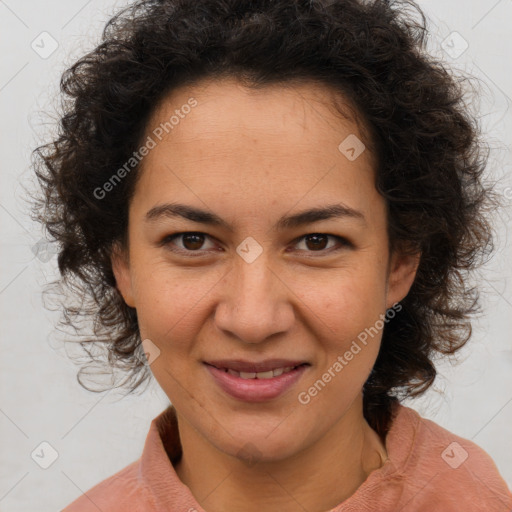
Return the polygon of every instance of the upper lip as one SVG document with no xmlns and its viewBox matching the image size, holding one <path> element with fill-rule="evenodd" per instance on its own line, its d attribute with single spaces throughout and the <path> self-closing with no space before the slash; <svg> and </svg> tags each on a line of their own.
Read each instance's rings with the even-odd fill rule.
<svg viewBox="0 0 512 512">
<path fill-rule="evenodd" d="M 257 362 L 253 362 L 239 359 L 235 360 L 230 360 L 224 359 L 222 360 L 218 360 L 206 361 L 205 363 L 220 369 L 231 369 L 240 372 L 249 372 L 256 373 L 274 370 L 279 368 L 294 367 L 304 364 L 310 364 L 305 361 L 298 360 L 278 359 L 269 359 Z"/>
</svg>

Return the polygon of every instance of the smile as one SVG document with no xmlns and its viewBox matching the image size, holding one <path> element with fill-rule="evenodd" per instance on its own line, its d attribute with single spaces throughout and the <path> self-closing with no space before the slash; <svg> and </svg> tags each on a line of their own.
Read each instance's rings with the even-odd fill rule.
<svg viewBox="0 0 512 512">
<path fill-rule="evenodd" d="M 278 377 L 284 373 L 288 373 L 293 370 L 299 366 L 294 367 L 284 367 L 275 369 L 270 371 L 262 372 L 239 372 L 235 370 L 231 369 L 224 369 L 224 371 L 234 376 L 239 377 L 243 379 L 270 379 L 274 377 Z"/>
<path fill-rule="evenodd" d="M 271 370 L 259 372 L 253 372 L 237 371 L 230 368 L 219 368 L 206 363 L 205 366 L 217 387 L 225 393 L 233 398 L 247 402 L 263 402 L 277 398 L 283 394 L 298 382 L 304 373 L 311 367 L 306 363 L 295 366 L 278 367 Z"/>
</svg>

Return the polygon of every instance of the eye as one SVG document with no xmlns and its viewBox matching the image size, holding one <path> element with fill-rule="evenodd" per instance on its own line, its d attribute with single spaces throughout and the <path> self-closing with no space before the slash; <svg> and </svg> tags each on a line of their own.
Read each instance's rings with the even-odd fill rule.
<svg viewBox="0 0 512 512">
<path fill-rule="evenodd" d="M 333 245 L 327 247 L 329 239 L 338 241 L 339 244 L 343 247 L 353 247 L 353 245 L 346 239 L 342 237 L 338 236 L 321 233 L 312 233 L 303 236 L 296 240 L 300 241 L 304 241 L 302 245 L 306 247 L 305 252 L 332 252 Z"/>
<path fill-rule="evenodd" d="M 174 240 L 182 238 L 181 246 L 176 248 L 170 247 L 172 251 L 180 253 L 188 253 L 187 256 L 194 252 L 200 252 L 199 250 L 203 247 L 204 241 L 209 236 L 204 233 L 198 232 L 183 232 L 167 236 L 162 240 L 161 245 L 166 246 L 170 246 L 175 245 Z M 210 248 L 214 247 L 213 244 Z"/>
<path fill-rule="evenodd" d="M 181 253 L 190 256 L 200 256 L 204 250 L 215 249 L 215 245 L 210 241 L 210 247 L 204 247 L 205 241 L 210 238 L 207 234 L 200 232 L 184 232 L 166 236 L 162 241 L 160 245 L 167 247 L 174 252 Z M 353 244 L 343 237 L 320 233 L 313 233 L 302 236 L 293 242 L 297 246 L 302 243 L 304 248 L 298 251 L 311 252 L 331 252 L 335 244 L 328 246 L 328 239 L 337 241 L 339 246 L 337 250 L 346 247 L 353 247 Z M 182 240 L 179 244 L 175 244 L 175 240 Z"/>
</svg>

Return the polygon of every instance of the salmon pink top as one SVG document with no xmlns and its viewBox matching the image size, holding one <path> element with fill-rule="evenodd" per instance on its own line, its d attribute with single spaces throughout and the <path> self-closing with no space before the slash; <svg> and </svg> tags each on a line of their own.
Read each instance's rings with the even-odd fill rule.
<svg viewBox="0 0 512 512">
<path fill-rule="evenodd" d="M 474 443 L 451 433 L 430 420 L 423 418 L 413 409 L 397 403 L 386 439 L 388 458 L 380 469 L 373 470 L 352 496 L 327 512 L 498 512 L 512 512 L 512 495 L 491 457 Z M 65 508 L 64 512 L 209 512 L 200 506 L 187 486 L 181 482 L 174 468 L 182 455 L 175 409 L 172 405 L 152 420 L 141 457 L 120 471 L 96 485 Z"/>
</svg>

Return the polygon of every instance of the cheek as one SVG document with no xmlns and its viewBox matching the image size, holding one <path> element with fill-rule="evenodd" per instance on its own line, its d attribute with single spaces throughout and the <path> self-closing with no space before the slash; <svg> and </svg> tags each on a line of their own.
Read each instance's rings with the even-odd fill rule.
<svg viewBox="0 0 512 512">
<path fill-rule="evenodd" d="M 342 344 L 355 337 L 364 329 L 373 325 L 381 313 L 385 312 L 385 274 L 379 270 L 378 264 L 362 269 L 333 269 L 314 279 L 308 278 L 305 283 L 295 282 L 292 288 L 302 302 L 320 321 L 329 338 Z"/>
<path fill-rule="evenodd" d="M 170 339 L 179 340 L 187 336 L 183 334 L 198 324 L 194 320 L 200 307 L 201 301 L 209 287 L 207 280 L 189 275 L 184 275 L 177 270 L 169 268 L 169 265 L 157 262 L 151 263 L 146 262 L 135 269 L 134 276 L 135 301 L 141 336 L 148 338 L 154 338 L 160 343 Z"/>
</svg>

